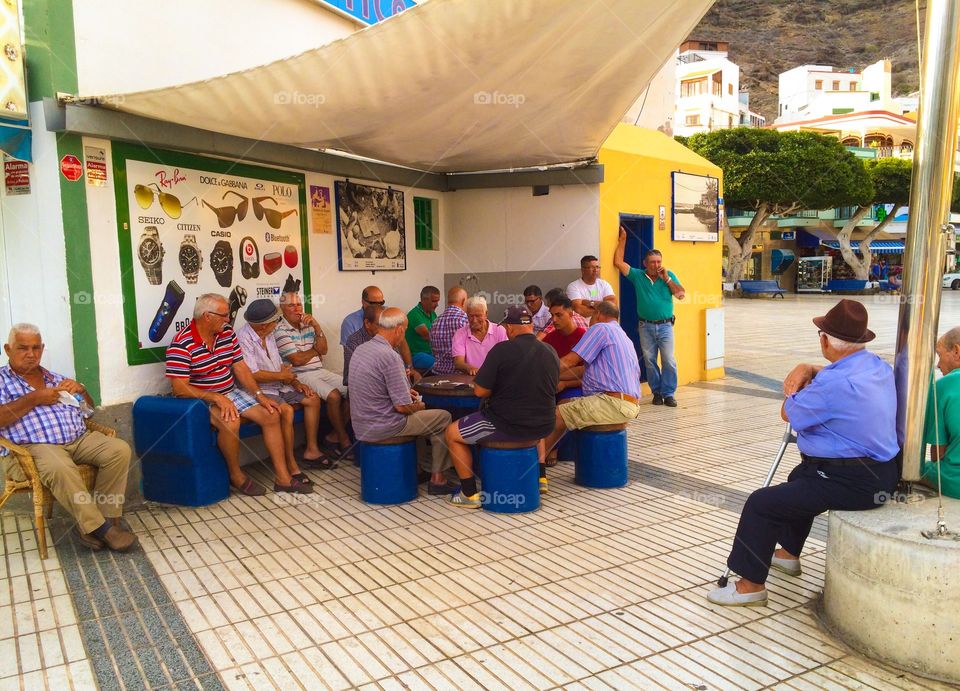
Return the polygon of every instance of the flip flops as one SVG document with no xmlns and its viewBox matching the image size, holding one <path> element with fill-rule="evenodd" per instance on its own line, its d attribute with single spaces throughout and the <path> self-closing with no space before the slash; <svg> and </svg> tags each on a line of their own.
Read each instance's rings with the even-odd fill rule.
<svg viewBox="0 0 960 691">
<path fill-rule="evenodd" d="M 275 492 L 282 493 L 308 494 L 314 492 L 313 485 L 305 483 L 296 477 L 292 477 L 290 485 L 282 485 L 275 483 L 273 488 Z"/>
<path fill-rule="evenodd" d="M 240 487 L 231 485 L 231 488 L 239 494 L 247 496 L 264 496 L 266 493 L 266 489 L 256 483 L 250 478 L 248 477 Z"/>
</svg>

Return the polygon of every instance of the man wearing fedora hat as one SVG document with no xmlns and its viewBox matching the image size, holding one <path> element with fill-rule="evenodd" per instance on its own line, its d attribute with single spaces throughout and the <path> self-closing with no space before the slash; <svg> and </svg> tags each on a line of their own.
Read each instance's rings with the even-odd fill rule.
<svg viewBox="0 0 960 691">
<path fill-rule="evenodd" d="M 311 387 L 299 381 L 291 366 L 283 362 L 273 334 L 281 317 L 281 311 L 270 299 L 256 299 L 248 305 L 244 313 L 245 324 L 237 331 L 237 337 L 246 363 L 261 389 L 280 409 L 281 423 L 287 467 L 293 479 L 306 484 L 312 484 L 306 474 L 302 473 L 294 456 L 293 405 L 303 406 L 306 448 L 303 455 L 304 466 L 323 470 L 335 468 L 337 464 L 324 457 L 319 446 L 318 437 L 321 409 L 321 399 Z"/>
<path fill-rule="evenodd" d="M 812 319 L 818 330 L 821 351 L 830 364 L 823 366 L 799 364 L 784 381 L 785 398 L 780 415 L 794 427 L 802 461 L 789 475 L 788 482 L 754 491 L 745 503 L 727 565 L 742 578 L 708 594 L 707 599 L 714 604 L 729 606 L 763 606 L 767 601 L 765 582 L 771 567 L 793 577 L 801 574 L 799 557 L 815 517 L 826 510 L 868 510 L 883 504 L 883 496 L 894 489 L 900 476 L 895 459 L 899 452 L 896 431 L 896 393 L 892 368 L 864 346 L 876 336 L 867 328 L 868 314 L 861 303 L 844 298 L 825 315 Z"/>
</svg>

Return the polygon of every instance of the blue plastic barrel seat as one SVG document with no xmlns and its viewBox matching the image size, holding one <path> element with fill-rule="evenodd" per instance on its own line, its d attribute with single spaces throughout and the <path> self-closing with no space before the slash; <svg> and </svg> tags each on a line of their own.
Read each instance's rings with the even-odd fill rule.
<svg viewBox="0 0 960 691">
<path fill-rule="evenodd" d="M 224 499 L 229 495 L 230 487 L 225 461 L 216 444 L 216 435 L 212 432 L 209 407 L 201 400 L 154 396 L 139 397 L 133 407 L 133 419 L 135 448 L 141 462 L 143 495 L 146 500 L 186 506 L 204 506 Z"/>
<path fill-rule="evenodd" d="M 481 501 L 483 510 L 499 513 L 524 513 L 534 511 L 540 507 L 538 439 L 531 441 L 502 441 L 480 442 L 480 459 Z"/>
<path fill-rule="evenodd" d="M 575 461 L 577 456 L 577 448 L 576 435 L 575 431 L 567 431 L 559 441 L 556 446 L 558 461 Z M 557 395 L 557 405 L 562 405 L 582 396 L 582 387 L 572 387 L 564 390 Z"/>
<path fill-rule="evenodd" d="M 628 480 L 626 423 L 611 425 L 596 425 L 577 430 L 577 455 L 575 469 L 575 483 L 581 486 L 592 488 L 616 488 L 625 486 Z"/>
<path fill-rule="evenodd" d="M 360 467 L 361 499 L 365 502 L 373 504 L 397 504 L 409 502 L 418 496 L 416 436 L 403 436 L 391 438 L 376 442 L 358 442 L 358 454 Z"/>
</svg>

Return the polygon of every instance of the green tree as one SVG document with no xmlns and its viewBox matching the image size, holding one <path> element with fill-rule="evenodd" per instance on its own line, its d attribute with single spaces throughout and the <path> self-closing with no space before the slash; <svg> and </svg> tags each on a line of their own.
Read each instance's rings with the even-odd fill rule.
<svg viewBox="0 0 960 691">
<path fill-rule="evenodd" d="M 726 208 L 752 209 L 755 214 L 749 226 L 737 237 L 732 233 L 725 213 L 722 224 L 729 255 L 727 281 L 738 282 L 751 255 L 754 236 L 772 214 L 783 215 L 801 209 L 824 209 L 869 203 L 873 196 L 873 186 L 862 162 L 832 137 L 804 132 L 786 132 L 745 127 L 692 135 L 687 147 L 722 168 L 724 175 L 724 199 Z"/>
<path fill-rule="evenodd" d="M 909 202 L 910 188 L 912 172 L 912 161 L 898 158 L 887 158 L 867 161 L 865 167 L 875 189 L 871 203 L 862 204 L 836 234 L 840 247 L 841 254 L 846 264 L 852 268 L 856 279 L 868 280 L 872 260 L 871 243 L 875 238 Z M 859 242 L 860 258 L 851 247 L 851 237 L 861 221 L 872 209 L 874 204 L 881 205 L 892 204 L 893 208 L 877 224 L 870 228 Z"/>
</svg>

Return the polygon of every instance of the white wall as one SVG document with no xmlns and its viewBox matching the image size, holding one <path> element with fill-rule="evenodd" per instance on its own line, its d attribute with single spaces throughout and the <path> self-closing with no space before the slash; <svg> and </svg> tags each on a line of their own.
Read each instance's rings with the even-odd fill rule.
<svg viewBox="0 0 960 691">
<path fill-rule="evenodd" d="M 534 197 L 530 187 L 505 189 L 465 190 L 448 193 L 445 199 L 448 211 L 447 234 L 441 237 L 446 257 L 445 268 L 447 273 L 462 274 L 496 272 L 535 271 L 578 268 L 582 255 L 599 253 L 599 185 L 577 185 L 573 186 L 551 186 L 549 195 Z"/>
<path fill-rule="evenodd" d="M 339 326 L 344 316 L 360 307 L 360 294 L 364 286 L 374 284 L 382 287 L 389 305 L 409 310 L 418 302 L 420 288 L 426 284 L 443 285 L 444 251 L 419 251 L 415 249 L 413 195 L 439 199 L 441 239 L 449 223 L 444 201 L 439 193 L 395 186 L 404 192 L 407 251 L 407 270 L 392 272 L 340 272 L 338 268 L 336 216 L 331 234 L 309 233 L 310 272 L 313 312 L 330 338 L 331 350 L 324 362 L 338 372 L 342 366 L 342 350 L 339 345 Z M 85 137 L 84 145 L 104 147 L 107 152 L 108 185 L 104 187 L 87 187 L 87 195 L 93 265 L 103 405 L 134 401 L 140 395 L 169 391 L 162 364 L 128 366 L 125 344 L 116 206 L 110 142 Z M 306 174 L 306 184 L 329 186 L 333 195 L 333 176 Z M 354 179 L 355 182 L 382 186 L 379 182 Z M 62 332 L 69 345 L 70 329 L 65 327 Z M 61 265 L 59 269 L 61 280 L 66 273 Z"/>
<path fill-rule="evenodd" d="M 645 90 L 622 118 L 623 122 L 641 127 L 661 131 L 671 137 L 674 133 L 674 116 L 677 94 L 677 53 L 676 51 L 652 79 Z"/>
<path fill-rule="evenodd" d="M 84 95 L 102 95 L 144 90 L 205 79 L 282 59 L 320 46 L 352 33 L 358 25 L 308 0 L 122 0 L 74 0 L 74 14 L 79 92 Z"/>
<path fill-rule="evenodd" d="M 67 285 L 67 265 L 59 185 L 59 168 L 55 136 L 45 130 L 42 104 L 35 102 L 30 104 L 33 125 L 33 162 L 30 166 L 31 191 L 29 195 L 6 196 L 5 187 L 0 187 L 0 213 L 2 217 L 0 234 L 0 299 L 5 305 L 0 311 L 0 339 L 5 343 L 11 323 L 30 322 L 39 326 L 46 346 L 43 361 L 44 367 L 68 376 L 75 376 L 69 292 Z"/>
</svg>

